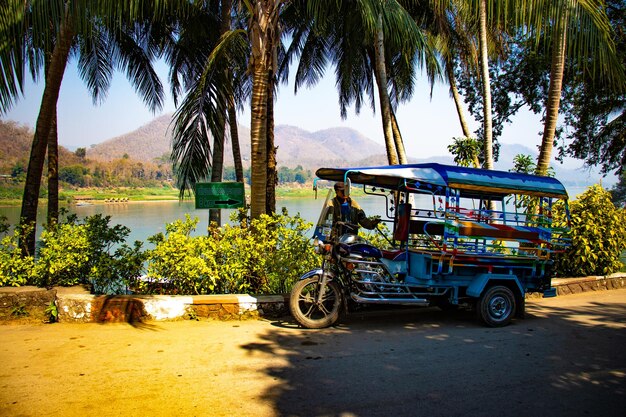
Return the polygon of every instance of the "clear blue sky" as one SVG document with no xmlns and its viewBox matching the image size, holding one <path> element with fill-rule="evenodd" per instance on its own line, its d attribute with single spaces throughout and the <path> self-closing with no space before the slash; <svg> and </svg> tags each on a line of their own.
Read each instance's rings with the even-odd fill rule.
<svg viewBox="0 0 626 417">
<path fill-rule="evenodd" d="M 79 77 L 74 63 L 70 62 L 66 70 L 58 103 L 59 143 L 72 148 L 85 147 L 129 132 L 147 123 L 160 114 L 153 114 L 144 106 L 123 74 L 117 72 L 105 102 L 95 106 L 83 82 Z M 334 76 L 330 70 L 321 83 L 311 89 L 303 88 L 294 96 L 292 85 L 280 87 L 275 109 L 276 124 L 293 125 L 309 131 L 315 131 L 338 126 L 353 128 L 376 142 L 384 143 L 379 113 L 373 114 L 369 107 L 363 107 L 360 116 L 351 109 L 346 120 L 341 121 L 334 82 Z M 447 148 L 453 137 L 462 136 L 453 102 L 449 95 L 447 86 L 440 84 L 436 86 L 431 100 L 429 87 L 426 82 L 419 82 L 411 102 L 404 104 L 396 111 L 408 155 L 415 157 L 447 155 Z M 506 127 L 501 141 L 505 143 L 518 143 L 534 149 L 540 140 L 538 133 L 541 129 L 540 117 L 526 113 L 515 118 L 512 125 Z M 2 119 L 12 120 L 31 127 L 35 125 L 43 89 L 42 83 L 34 84 L 29 81 L 19 102 Z M 166 83 L 167 67 L 160 62 L 156 68 L 169 94 L 162 112 L 166 113 L 175 111 Z M 250 116 L 248 110 L 238 119 L 241 124 L 250 126 Z M 477 127 L 474 121 L 472 128 Z"/>
</svg>

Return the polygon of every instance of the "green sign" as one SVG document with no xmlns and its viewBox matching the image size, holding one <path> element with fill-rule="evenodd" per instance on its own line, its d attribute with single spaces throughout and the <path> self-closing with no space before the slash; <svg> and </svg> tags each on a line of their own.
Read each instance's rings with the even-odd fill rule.
<svg viewBox="0 0 626 417">
<path fill-rule="evenodd" d="M 196 183 L 195 194 L 195 209 L 208 209 L 212 208 L 229 209 L 243 207 L 245 201 L 244 184 L 236 182 L 223 182 L 219 183 Z"/>
</svg>

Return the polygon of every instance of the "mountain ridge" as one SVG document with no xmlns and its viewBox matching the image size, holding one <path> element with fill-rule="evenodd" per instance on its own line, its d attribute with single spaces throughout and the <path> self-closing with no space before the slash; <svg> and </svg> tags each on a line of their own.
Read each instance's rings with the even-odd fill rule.
<svg viewBox="0 0 626 417">
<path fill-rule="evenodd" d="M 385 146 L 348 127 L 333 127 L 311 132 L 292 125 L 277 125 L 275 129 L 275 146 L 277 146 L 277 165 L 293 168 L 299 165 L 306 169 L 315 170 L 322 166 L 348 166 L 387 165 Z M 125 154 L 131 158 L 141 161 L 151 161 L 171 153 L 171 124 L 172 114 L 164 114 L 135 130 L 92 146 L 87 151 L 87 157 L 107 160 L 120 158 Z M 579 187 L 599 182 L 611 184 L 618 182 L 616 178 L 604 178 L 596 172 L 582 168 L 572 169 L 556 164 L 555 168 L 556 176 L 566 185 Z M 520 144 L 500 144 L 500 160 L 494 164 L 496 169 L 507 170 L 511 167 L 514 156 L 521 153 L 537 156 L 537 151 Z M 246 126 L 238 125 L 240 147 L 244 166 L 248 167 L 250 163 L 250 130 Z M 408 157 L 410 163 L 436 162 L 453 165 L 453 158 L 449 156 L 440 156 L 425 158 Z M 227 139 L 225 145 L 224 166 L 234 166 L 231 140 Z"/>
</svg>

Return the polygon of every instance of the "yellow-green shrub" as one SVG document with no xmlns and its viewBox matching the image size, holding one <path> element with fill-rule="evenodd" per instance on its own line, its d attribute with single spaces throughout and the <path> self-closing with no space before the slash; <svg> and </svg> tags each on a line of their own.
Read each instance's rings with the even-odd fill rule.
<svg viewBox="0 0 626 417">
<path fill-rule="evenodd" d="M 23 256 L 19 244 L 19 231 L 16 229 L 13 233 L 5 236 L 0 240 L 0 286 L 18 286 L 27 285 L 32 282 L 33 276 L 34 260 L 32 256 Z"/>
<path fill-rule="evenodd" d="M 571 237 L 572 245 L 562 254 L 557 255 L 555 259 L 556 275 L 564 277 L 574 277 L 594 275 L 606 275 L 619 271 L 622 266 L 620 255 L 626 248 L 626 211 L 615 207 L 611 200 L 611 194 L 599 185 L 590 186 L 577 200 L 570 203 L 571 225 Z M 555 224 L 564 224 L 564 214 L 563 205 L 555 207 Z"/>
<path fill-rule="evenodd" d="M 239 225 L 218 227 L 210 226 L 207 236 L 191 236 L 199 221 L 188 216 L 185 221 L 179 221 L 166 225 L 166 233 L 153 236 L 148 240 L 156 245 L 155 249 L 147 251 L 148 269 L 148 281 L 142 284 L 141 291 L 149 292 L 201 294 L 222 293 L 286 293 L 298 277 L 315 266 L 319 261 L 308 239 L 304 234 L 312 226 L 298 216 L 290 217 L 286 213 L 271 216 L 265 215 L 250 222 L 244 218 Z M 235 213 L 230 220 L 235 222 L 239 214 Z"/>
</svg>

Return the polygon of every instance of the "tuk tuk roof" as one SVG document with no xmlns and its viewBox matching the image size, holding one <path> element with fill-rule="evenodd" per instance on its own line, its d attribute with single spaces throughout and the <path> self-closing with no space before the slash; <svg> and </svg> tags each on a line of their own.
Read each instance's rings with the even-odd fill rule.
<svg viewBox="0 0 626 417">
<path fill-rule="evenodd" d="M 396 190 L 403 189 L 406 185 L 423 183 L 437 186 L 454 188 L 460 190 L 462 196 L 489 195 L 524 194 L 564 199 L 568 197 L 566 189 L 561 182 L 554 178 L 527 174 L 446 165 L 435 163 L 366 167 L 340 168 L 321 168 L 316 171 L 316 175 L 321 179 L 333 181 L 344 181 L 348 178 L 354 183 L 380 187 Z"/>
</svg>

